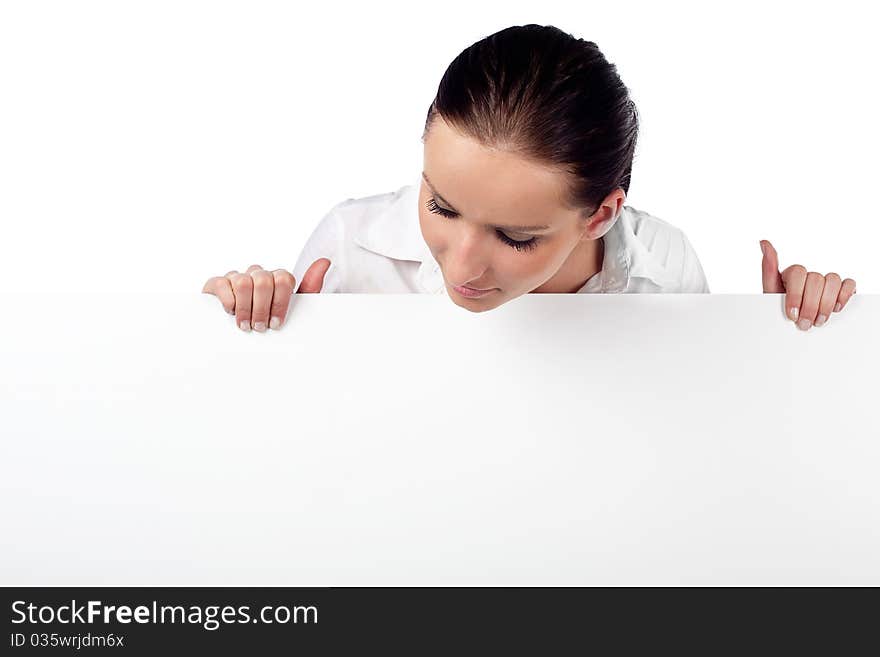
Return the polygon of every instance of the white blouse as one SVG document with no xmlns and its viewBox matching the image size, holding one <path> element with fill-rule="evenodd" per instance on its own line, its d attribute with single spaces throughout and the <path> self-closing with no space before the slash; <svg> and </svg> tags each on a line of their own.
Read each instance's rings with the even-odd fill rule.
<svg viewBox="0 0 880 657">
<path fill-rule="evenodd" d="M 302 251 L 292 271 L 298 289 L 304 273 L 315 260 L 324 257 L 332 261 L 324 279 L 322 293 L 414 293 L 447 294 L 441 270 L 422 237 L 418 217 L 419 180 L 416 184 L 403 186 L 396 191 L 343 201 L 332 208 L 317 225 Z M 604 236 L 603 267 L 579 289 L 577 293 L 709 293 L 709 286 L 696 253 L 682 230 L 645 212 L 624 205 L 613 225 Z"/>
</svg>

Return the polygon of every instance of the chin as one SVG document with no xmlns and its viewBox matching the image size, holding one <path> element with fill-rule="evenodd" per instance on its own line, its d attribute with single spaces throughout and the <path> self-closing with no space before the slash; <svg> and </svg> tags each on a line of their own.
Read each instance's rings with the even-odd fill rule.
<svg viewBox="0 0 880 657">
<path fill-rule="evenodd" d="M 478 313 L 487 312 L 485 311 L 491 310 L 496 307 L 487 305 L 483 306 L 477 304 L 473 302 L 459 302 L 458 300 L 452 299 L 453 303 L 471 312 Z M 479 301 L 478 299 L 473 301 Z"/>
</svg>

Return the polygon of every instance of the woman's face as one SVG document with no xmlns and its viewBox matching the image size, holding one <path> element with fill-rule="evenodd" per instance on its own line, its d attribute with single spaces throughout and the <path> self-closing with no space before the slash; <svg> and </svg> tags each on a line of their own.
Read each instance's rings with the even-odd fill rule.
<svg viewBox="0 0 880 657">
<path fill-rule="evenodd" d="M 578 218 L 578 211 L 563 205 L 564 175 L 508 152 L 486 148 L 458 132 L 438 116 L 424 139 L 424 165 L 419 197 L 419 219 L 423 237 L 442 272 L 449 297 L 458 305 L 475 312 L 489 310 L 528 292 L 575 292 L 594 274 L 600 270 L 604 251 L 601 237 L 612 225 L 625 199 L 623 189 L 616 189 L 587 221 Z M 469 295 L 460 286 L 489 291 L 477 296 Z"/>
</svg>

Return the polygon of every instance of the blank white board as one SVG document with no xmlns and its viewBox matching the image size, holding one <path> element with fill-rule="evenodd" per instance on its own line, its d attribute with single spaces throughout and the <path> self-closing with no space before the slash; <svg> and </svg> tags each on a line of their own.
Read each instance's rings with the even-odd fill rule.
<svg viewBox="0 0 880 657">
<path fill-rule="evenodd" d="M 3 303 L 13 311 L 0 326 L 0 416 L 0 584 L 15 585 L 682 585 L 880 584 L 880 431 L 878 413 L 880 298 L 860 293 L 824 326 L 802 333 L 782 314 L 782 295 L 526 295 L 486 313 L 469 313 L 441 295 L 297 295 L 283 330 L 244 334 L 210 294 L 108 296 L 66 291 L 58 294 L 4 296 Z"/>
</svg>

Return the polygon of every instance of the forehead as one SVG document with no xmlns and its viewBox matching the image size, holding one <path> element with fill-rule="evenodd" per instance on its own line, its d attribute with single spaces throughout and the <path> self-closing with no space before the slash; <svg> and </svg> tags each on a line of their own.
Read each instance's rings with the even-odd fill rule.
<svg viewBox="0 0 880 657">
<path fill-rule="evenodd" d="M 424 170 L 437 192 L 460 213 L 475 221 L 525 225 L 539 223 L 552 224 L 563 221 L 574 213 L 563 204 L 565 179 L 562 173 L 505 150 L 488 148 L 473 139 L 462 134 L 438 117 L 425 137 Z"/>
</svg>

